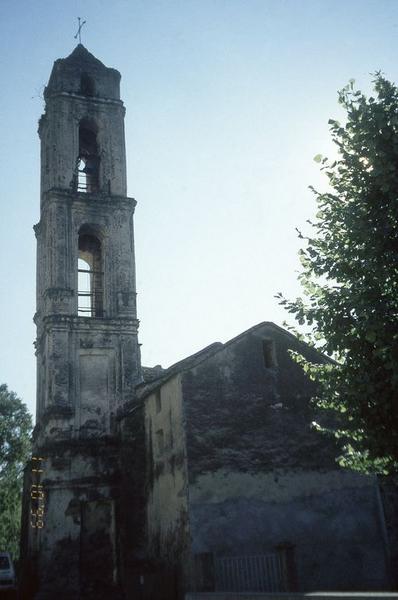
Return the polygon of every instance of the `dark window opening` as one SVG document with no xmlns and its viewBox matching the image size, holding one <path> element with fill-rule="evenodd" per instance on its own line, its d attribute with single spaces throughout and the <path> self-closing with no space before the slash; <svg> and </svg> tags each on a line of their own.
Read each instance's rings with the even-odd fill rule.
<svg viewBox="0 0 398 600">
<path fill-rule="evenodd" d="M 90 76 L 85 73 L 84 72 L 81 76 L 80 85 L 80 92 L 82 95 L 89 96 L 94 96 L 95 94 L 95 88 L 94 81 Z"/>
<path fill-rule="evenodd" d="M 157 444 L 158 452 L 163 452 L 164 448 L 164 434 L 163 429 L 159 429 L 156 433 Z"/>
<path fill-rule="evenodd" d="M 103 282 L 102 259 L 101 242 L 93 235 L 85 233 L 81 233 L 79 236 L 78 274 L 78 316 L 89 317 L 103 317 Z"/>
<path fill-rule="evenodd" d="M 96 134 L 94 130 L 83 124 L 81 124 L 79 128 L 79 153 L 77 161 L 77 190 L 80 192 L 85 192 L 90 193 L 97 192 L 99 188 L 99 168 L 100 160 Z"/>
<path fill-rule="evenodd" d="M 156 391 L 156 412 L 159 413 L 161 412 L 161 390 L 159 389 L 157 390 Z"/>
<path fill-rule="evenodd" d="M 273 368 L 277 366 L 275 347 L 273 340 L 263 340 L 262 346 L 263 352 L 264 364 L 266 368 Z"/>
</svg>

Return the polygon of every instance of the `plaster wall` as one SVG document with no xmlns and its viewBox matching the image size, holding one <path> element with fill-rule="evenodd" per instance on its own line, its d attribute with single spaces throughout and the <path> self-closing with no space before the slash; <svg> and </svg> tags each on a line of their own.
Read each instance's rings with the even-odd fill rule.
<svg viewBox="0 0 398 600">
<path fill-rule="evenodd" d="M 293 548 L 296 574 L 296 584 L 301 591 L 330 590 L 371 590 L 384 589 L 386 582 L 385 558 L 376 493 L 376 482 L 364 476 L 337 471 L 276 471 L 272 473 L 254 474 L 222 470 L 198 476 L 195 484 L 190 486 L 190 519 L 193 553 L 212 553 L 217 556 L 235 556 L 273 553 L 282 546 Z"/>
<path fill-rule="evenodd" d="M 65 322 L 52 323 L 50 328 L 42 338 L 40 344 L 38 379 L 38 424 L 36 428 L 36 440 L 39 445 L 44 445 L 49 440 L 70 439 L 95 436 L 112 435 L 116 433 L 116 414 L 126 401 L 130 399 L 140 372 L 140 364 L 138 352 L 137 335 L 131 331 L 131 323 L 98 320 L 93 328 L 92 320 L 76 317 L 65 317 Z"/>
<path fill-rule="evenodd" d="M 176 375 L 145 400 L 145 424 L 149 470 L 148 483 L 147 524 L 149 554 L 172 564 L 179 562 L 184 569 L 188 567 L 186 555 L 189 547 L 189 538 L 186 454 L 184 424 L 181 396 L 181 376 Z"/>
</svg>

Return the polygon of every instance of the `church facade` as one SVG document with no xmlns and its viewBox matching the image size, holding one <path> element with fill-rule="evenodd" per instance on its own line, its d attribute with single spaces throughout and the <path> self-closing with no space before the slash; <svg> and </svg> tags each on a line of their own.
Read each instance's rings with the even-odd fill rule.
<svg viewBox="0 0 398 600">
<path fill-rule="evenodd" d="M 339 448 L 310 429 L 315 416 L 309 402 L 314 388 L 288 354 L 297 350 L 315 362 L 327 360 L 272 323 L 262 323 L 225 344 L 217 343 L 165 370 L 141 368 L 136 307 L 133 224 L 135 201 L 127 196 L 124 127 L 125 110 L 120 97 L 120 74 L 99 61 L 79 44 L 69 57 L 55 62 L 45 93 L 45 112 L 38 125 L 41 144 L 41 216 L 35 231 L 37 239 L 37 417 L 33 457 L 25 475 L 22 529 L 22 593 L 25 598 L 47 599 L 155 598 L 167 600 L 182 598 L 187 591 L 288 591 L 390 589 L 393 584 L 394 533 L 390 526 L 393 512 L 376 479 L 338 470 L 335 460 Z"/>
</svg>

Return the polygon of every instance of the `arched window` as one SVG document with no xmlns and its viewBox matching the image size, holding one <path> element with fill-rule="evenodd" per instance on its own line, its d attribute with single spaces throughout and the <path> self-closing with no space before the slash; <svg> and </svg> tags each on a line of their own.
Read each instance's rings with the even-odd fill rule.
<svg viewBox="0 0 398 600">
<path fill-rule="evenodd" d="M 82 95 L 89 96 L 94 96 L 95 94 L 95 89 L 94 80 L 86 73 L 82 73 L 80 81 L 80 92 Z"/>
<path fill-rule="evenodd" d="M 103 317 L 103 279 L 101 242 L 96 236 L 83 229 L 79 234 L 79 240 L 78 247 L 79 251 L 78 258 L 78 316 L 91 317 Z"/>
<path fill-rule="evenodd" d="M 99 188 L 99 164 L 100 162 L 96 131 L 92 124 L 82 121 L 79 127 L 79 153 L 77 161 L 77 188 L 79 192 L 86 192 L 90 193 L 97 192 Z"/>
</svg>

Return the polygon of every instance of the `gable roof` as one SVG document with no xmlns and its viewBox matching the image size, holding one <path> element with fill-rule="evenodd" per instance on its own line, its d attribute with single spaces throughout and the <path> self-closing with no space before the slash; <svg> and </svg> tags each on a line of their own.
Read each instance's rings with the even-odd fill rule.
<svg viewBox="0 0 398 600">
<path fill-rule="evenodd" d="M 175 363 L 168 368 L 162 371 L 159 377 L 152 382 L 140 384 L 137 388 L 137 394 L 138 398 L 144 398 L 160 387 L 171 378 L 178 373 L 185 371 L 194 367 L 216 353 L 225 346 L 220 342 L 216 342 L 176 363 Z"/>
<path fill-rule="evenodd" d="M 235 344 L 248 335 L 255 333 L 265 328 L 278 335 L 283 335 L 301 346 L 308 352 L 309 348 L 322 362 L 329 361 L 334 362 L 323 354 L 297 338 L 295 335 L 283 328 L 271 322 L 263 321 L 236 336 L 230 340 L 224 343 L 216 342 L 172 365 L 160 373 L 159 377 L 149 382 L 145 382 L 137 387 L 137 397 L 143 399 L 160 387 L 170 379 L 177 374 L 191 369 L 215 354 L 228 347 Z"/>
</svg>

